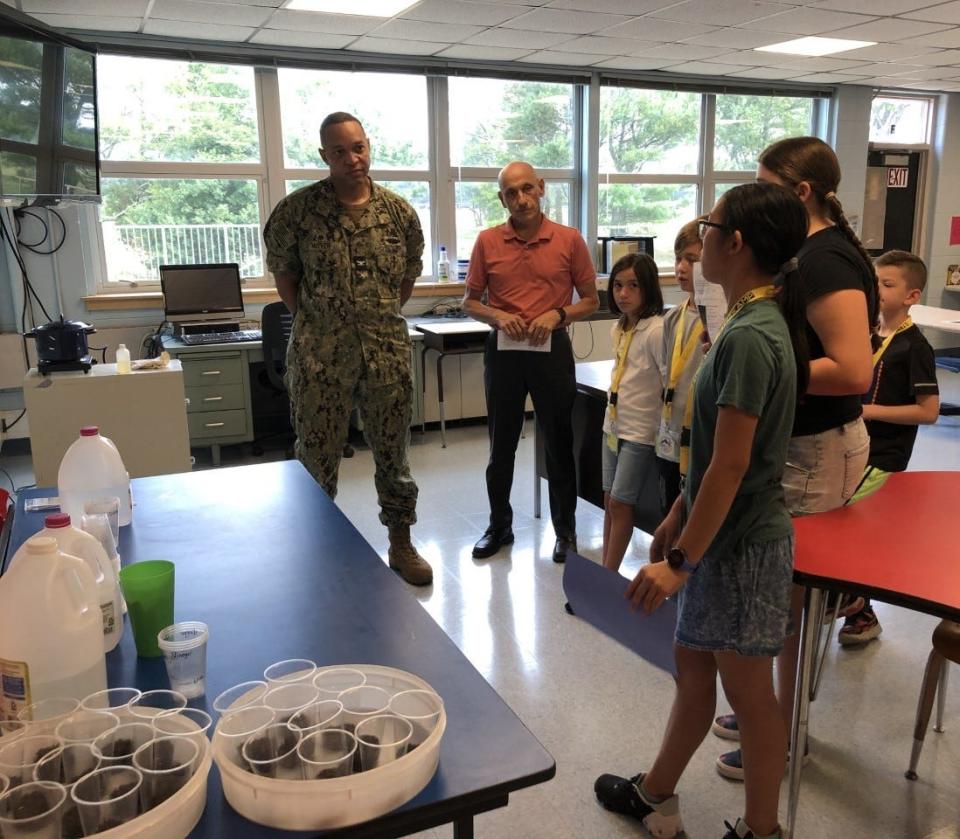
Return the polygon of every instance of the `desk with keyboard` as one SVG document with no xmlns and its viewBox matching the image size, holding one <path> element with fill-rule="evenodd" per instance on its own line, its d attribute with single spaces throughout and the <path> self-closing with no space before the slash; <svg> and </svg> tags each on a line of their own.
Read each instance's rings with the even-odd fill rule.
<svg viewBox="0 0 960 839">
<path fill-rule="evenodd" d="M 182 343 L 190 346 L 231 343 L 262 342 L 262 334 L 260 330 L 240 330 L 238 331 L 187 334 L 178 336 Z"/>
</svg>

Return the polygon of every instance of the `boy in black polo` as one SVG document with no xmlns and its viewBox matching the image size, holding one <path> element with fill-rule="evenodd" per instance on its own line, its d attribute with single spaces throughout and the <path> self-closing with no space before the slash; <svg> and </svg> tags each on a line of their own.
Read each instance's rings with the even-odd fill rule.
<svg viewBox="0 0 960 839">
<path fill-rule="evenodd" d="M 874 373 L 870 390 L 863 397 L 863 415 L 870 438 L 870 452 L 867 467 L 859 488 L 852 501 L 865 497 L 881 487 L 889 473 L 905 470 L 913 450 L 918 425 L 936 423 L 939 413 L 939 395 L 933 349 L 909 317 L 909 308 L 919 301 L 926 281 L 926 267 L 920 258 L 906 251 L 890 250 L 876 259 L 880 302 L 880 330 L 873 355 Z M 838 635 L 841 645 L 863 644 L 879 636 L 882 629 L 867 599 L 863 609 L 847 618 Z"/>
</svg>

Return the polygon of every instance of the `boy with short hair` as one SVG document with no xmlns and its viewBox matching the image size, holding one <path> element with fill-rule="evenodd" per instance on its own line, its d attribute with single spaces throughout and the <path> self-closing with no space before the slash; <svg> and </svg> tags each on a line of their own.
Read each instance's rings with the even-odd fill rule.
<svg viewBox="0 0 960 839">
<path fill-rule="evenodd" d="M 863 415 L 870 438 L 870 455 L 861 484 L 851 501 L 859 500 L 879 489 L 891 472 L 905 471 L 916 439 L 918 424 L 935 424 L 939 414 L 939 394 L 933 349 L 909 316 L 910 307 L 919 301 L 926 283 L 927 271 L 923 261 L 913 253 L 892 249 L 875 260 L 879 288 L 880 308 L 879 342 L 873 356 L 874 372 L 870 390 L 863 397 Z M 863 609 L 847 618 L 837 640 L 843 645 L 863 644 L 879 636 L 882 630 L 869 602 L 865 600 Z"/>
</svg>

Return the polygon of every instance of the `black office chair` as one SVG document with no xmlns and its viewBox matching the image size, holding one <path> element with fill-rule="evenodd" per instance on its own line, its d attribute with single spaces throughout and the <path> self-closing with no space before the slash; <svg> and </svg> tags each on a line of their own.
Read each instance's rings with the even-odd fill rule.
<svg viewBox="0 0 960 839">
<path fill-rule="evenodd" d="M 943 355 L 938 355 L 935 361 L 938 368 L 944 369 L 954 373 L 960 373 L 960 357 Z M 960 415 L 960 405 L 956 404 L 941 402 L 939 412 L 941 416 L 955 416 Z"/>
<path fill-rule="evenodd" d="M 293 317 L 282 300 L 264 305 L 261 316 L 262 350 L 266 375 L 269 383 L 278 393 L 287 393 L 284 380 L 284 374 L 286 367 L 286 354 L 292 327 Z M 353 447 L 348 442 L 343 448 L 343 456 L 349 458 L 355 454 Z"/>
</svg>

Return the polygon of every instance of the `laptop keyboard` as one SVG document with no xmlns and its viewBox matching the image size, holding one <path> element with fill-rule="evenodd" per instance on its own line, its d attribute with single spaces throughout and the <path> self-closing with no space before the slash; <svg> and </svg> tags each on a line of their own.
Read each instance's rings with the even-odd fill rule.
<svg viewBox="0 0 960 839">
<path fill-rule="evenodd" d="M 187 345 L 200 345 L 257 341 L 262 341 L 262 334 L 260 330 L 243 330 L 239 331 L 212 333 L 199 333 L 180 336 L 180 340 Z"/>
</svg>

